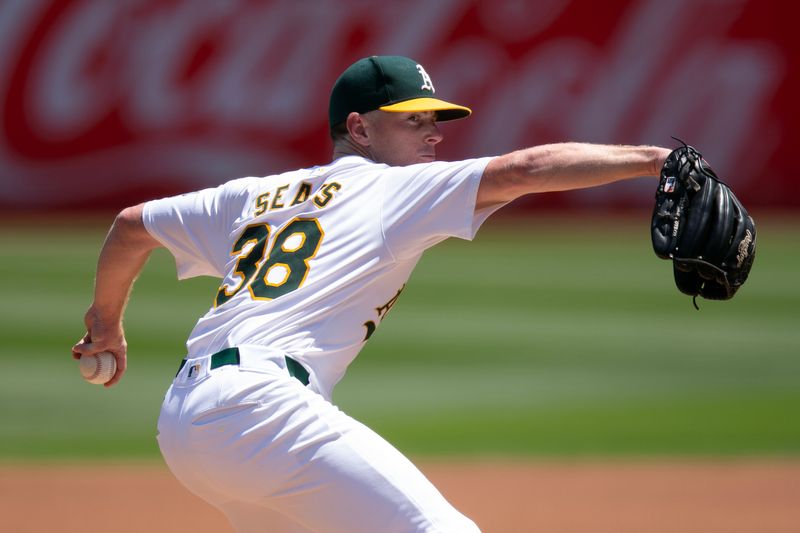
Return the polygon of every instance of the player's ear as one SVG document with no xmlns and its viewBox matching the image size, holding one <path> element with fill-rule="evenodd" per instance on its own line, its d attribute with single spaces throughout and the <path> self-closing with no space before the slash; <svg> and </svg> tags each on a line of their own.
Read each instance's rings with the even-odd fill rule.
<svg viewBox="0 0 800 533">
<path fill-rule="evenodd" d="M 347 129 L 353 141 L 362 146 L 369 146 L 370 144 L 366 121 L 364 116 L 356 112 L 351 112 L 348 116 L 346 120 Z"/>
</svg>

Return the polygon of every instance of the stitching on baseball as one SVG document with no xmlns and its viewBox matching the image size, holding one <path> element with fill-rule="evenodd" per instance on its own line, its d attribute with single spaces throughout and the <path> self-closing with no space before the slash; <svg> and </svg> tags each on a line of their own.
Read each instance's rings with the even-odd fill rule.
<svg viewBox="0 0 800 533">
<path fill-rule="evenodd" d="M 93 380 L 97 378 L 100 374 L 100 372 L 102 368 L 102 361 L 98 354 L 97 356 L 96 354 L 92 356 L 94 357 L 96 362 L 95 369 L 94 373 L 89 377 L 89 380 Z"/>
</svg>

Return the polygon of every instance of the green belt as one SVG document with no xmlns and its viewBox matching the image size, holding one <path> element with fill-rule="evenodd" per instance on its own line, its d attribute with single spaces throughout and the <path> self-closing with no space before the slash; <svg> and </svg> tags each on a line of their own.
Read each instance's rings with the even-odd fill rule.
<svg viewBox="0 0 800 533">
<path fill-rule="evenodd" d="M 224 349 L 216 353 L 211 356 L 210 367 L 211 370 L 228 365 L 240 365 L 240 360 L 239 349 L 235 347 Z M 285 359 L 289 375 L 295 378 L 307 387 L 309 381 L 309 372 L 299 362 L 285 355 Z M 181 361 L 178 372 L 179 373 L 186 363 L 185 359 Z"/>
</svg>

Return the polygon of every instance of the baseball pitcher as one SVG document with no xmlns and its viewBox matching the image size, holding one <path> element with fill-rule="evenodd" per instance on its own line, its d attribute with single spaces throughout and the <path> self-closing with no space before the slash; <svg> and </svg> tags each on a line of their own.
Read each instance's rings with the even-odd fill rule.
<svg viewBox="0 0 800 533">
<path fill-rule="evenodd" d="M 328 106 L 334 157 L 328 164 L 267 176 L 236 179 L 214 188 L 130 207 L 119 213 L 100 252 L 93 302 L 85 316 L 87 334 L 72 348 L 74 358 L 110 350 L 117 360 L 117 373 L 105 386 L 116 385 L 125 373 L 127 347 L 122 325 L 124 310 L 132 284 L 154 248 L 165 247 L 174 255 L 179 279 L 202 275 L 221 279 L 210 310 L 198 320 L 186 343 L 186 354 L 165 397 L 158 423 L 158 443 L 168 467 L 188 489 L 223 511 L 237 531 L 334 532 L 346 533 L 477 532 L 477 525 L 454 508 L 410 461 L 373 431 L 339 410 L 331 401 L 333 389 L 402 290 L 423 251 L 451 236 L 471 240 L 488 216 L 520 195 L 596 186 L 639 176 L 657 176 L 671 150 L 647 146 L 610 146 L 570 143 L 532 147 L 503 155 L 452 162 L 436 161 L 436 147 L 443 137 L 436 122 L 468 117 L 468 108 L 439 99 L 430 75 L 414 60 L 397 56 L 373 56 L 356 61 L 335 81 Z"/>
</svg>

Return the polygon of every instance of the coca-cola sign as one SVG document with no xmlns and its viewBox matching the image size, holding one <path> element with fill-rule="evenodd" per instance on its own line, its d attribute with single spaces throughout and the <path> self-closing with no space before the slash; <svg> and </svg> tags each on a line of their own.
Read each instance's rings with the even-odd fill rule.
<svg viewBox="0 0 800 533">
<path fill-rule="evenodd" d="M 366 0 L 299 2 L 135 0 L 13 0 L 0 3 L 0 92 L 3 126 L 0 138 L 0 202 L 5 208 L 120 207 L 146 198 L 200 188 L 245 175 L 258 175 L 325 162 L 331 156 L 326 121 L 329 88 L 340 72 L 355 59 L 372 54 L 403 54 L 419 59 L 435 81 L 438 95 L 471 106 L 476 113 L 467 120 L 444 124 L 445 139 L 439 154 L 446 159 L 498 154 L 529 145 L 568 140 L 614 143 L 671 145 L 673 134 L 696 146 L 746 201 L 798 207 L 798 184 L 788 175 L 792 136 L 783 102 L 798 106 L 787 95 L 798 50 L 778 12 L 781 2 L 699 0 L 603 2 L 584 0 L 402 1 L 377 4 Z M 628 205 L 650 202 L 652 183 L 640 180 L 605 188 L 540 197 L 533 201 L 578 204 Z"/>
</svg>

